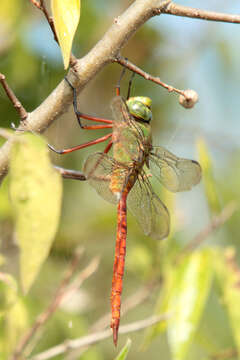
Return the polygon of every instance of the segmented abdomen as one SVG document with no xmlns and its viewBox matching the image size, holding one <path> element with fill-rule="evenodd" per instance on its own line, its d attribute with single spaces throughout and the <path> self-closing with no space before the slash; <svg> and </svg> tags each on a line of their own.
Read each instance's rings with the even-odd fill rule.
<svg viewBox="0 0 240 360">
<path fill-rule="evenodd" d="M 129 190 L 126 190 L 122 192 L 118 205 L 117 233 L 114 264 L 113 270 L 112 287 L 111 298 L 112 312 L 112 316 L 111 327 L 113 331 L 113 340 L 115 345 L 117 345 L 118 331 L 120 320 L 121 297 L 122 291 L 122 283 L 123 279 L 125 262 L 126 248 L 127 224 L 127 208 L 126 203 L 127 197 Z"/>
</svg>

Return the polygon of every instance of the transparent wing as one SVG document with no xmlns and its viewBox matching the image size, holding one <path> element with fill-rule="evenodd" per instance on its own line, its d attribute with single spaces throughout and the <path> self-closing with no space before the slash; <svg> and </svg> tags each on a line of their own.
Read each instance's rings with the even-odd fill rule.
<svg viewBox="0 0 240 360">
<path fill-rule="evenodd" d="M 170 220 L 168 209 L 166 207 L 154 192 L 153 193 L 152 187 L 148 179 L 144 179 L 141 174 L 130 192 L 128 196 L 127 203 L 129 209 L 136 218 L 146 236 L 147 235 L 156 239 L 162 239 L 168 236 L 169 232 L 169 228 Z"/>
<path fill-rule="evenodd" d="M 130 126 L 132 121 L 132 118 L 129 112 L 126 104 L 124 100 L 121 96 L 117 96 L 113 98 L 111 105 L 112 112 L 115 120 L 115 122 L 122 123 L 127 125 Z"/>
<path fill-rule="evenodd" d="M 165 147 L 154 147 L 149 158 L 149 162 L 150 168 L 152 172 L 165 187 L 172 192 L 176 192 L 190 190 L 194 185 L 198 184 L 201 178 L 201 169 L 200 165 L 197 161 L 180 158 L 176 156 L 164 148 Z"/>
<path fill-rule="evenodd" d="M 84 173 L 88 180 L 90 185 L 96 190 L 99 195 L 107 201 L 111 203 L 117 204 L 117 199 L 112 192 L 109 187 L 111 179 L 111 175 L 114 168 L 115 163 L 113 158 L 104 153 L 98 152 L 99 153 L 90 154 L 86 160 L 83 167 Z"/>
</svg>

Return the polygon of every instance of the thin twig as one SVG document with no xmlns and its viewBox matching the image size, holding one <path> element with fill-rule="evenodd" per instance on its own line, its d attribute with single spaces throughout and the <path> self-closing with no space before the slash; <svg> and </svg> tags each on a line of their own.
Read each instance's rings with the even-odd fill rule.
<svg viewBox="0 0 240 360">
<path fill-rule="evenodd" d="M 231 14 L 221 13 L 205 10 L 180 5 L 173 2 L 170 2 L 169 4 L 162 9 L 161 8 L 161 13 L 162 13 L 184 17 L 196 18 L 198 19 L 211 21 L 222 22 L 232 23 L 239 24 L 240 22 L 240 15 L 235 14 Z"/>
<path fill-rule="evenodd" d="M 87 180 L 86 176 L 81 172 L 79 171 L 67 169 L 58 166 L 54 166 L 55 169 L 61 174 L 63 178 L 77 180 L 83 181 Z"/>
<path fill-rule="evenodd" d="M 141 287 L 124 301 L 122 305 L 121 312 L 121 316 L 122 316 L 137 306 L 142 303 L 151 295 L 153 290 L 156 287 L 157 283 L 157 281 L 146 284 L 147 285 Z M 96 322 L 94 324 L 90 329 L 90 332 L 93 332 L 101 330 L 109 326 L 109 323 L 111 314 L 109 311 L 107 314 L 103 316 Z"/>
<path fill-rule="evenodd" d="M 123 302 L 121 312 L 121 316 L 122 316 L 145 301 L 146 299 L 150 297 L 154 289 L 154 288 L 160 283 L 155 281 L 149 283 L 144 286 L 140 287 L 135 293 L 130 296 Z M 108 313 L 104 315 L 91 326 L 89 330 L 90 333 L 102 331 L 108 327 L 109 327 L 109 323 L 111 318 L 111 312 L 108 312 Z M 66 360 L 72 360 L 78 358 L 84 354 L 88 349 L 88 346 L 84 346 L 86 347 L 80 349 L 76 349 L 67 355 Z"/>
<path fill-rule="evenodd" d="M 44 1 L 42 0 L 36 1 L 38 0 L 30 0 L 31 3 L 35 6 L 41 11 L 42 11 L 51 29 L 54 36 L 55 41 L 58 43 L 58 40 L 54 24 L 52 17 L 50 17 L 46 8 Z"/>
<path fill-rule="evenodd" d="M 41 3 L 40 5 L 39 1 L 35 0 L 30 0 L 31 3 L 39 9 L 42 10 L 41 7 Z"/>
<path fill-rule="evenodd" d="M 6 81 L 5 74 L 4 76 L 1 72 L 0 74 L 0 81 L 8 97 L 12 103 L 14 107 L 18 113 L 21 119 L 21 120 L 25 120 L 27 118 L 28 114 L 27 112 L 21 103 L 16 96 L 13 91 L 9 86 Z"/>
<path fill-rule="evenodd" d="M 37 318 L 35 322 L 29 330 L 24 335 L 18 344 L 12 357 L 12 360 L 17 360 L 19 358 L 29 342 L 33 337 L 40 327 L 47 321 L 57 308 L 61 301 L 66 288 L 70 281 L 72 276 L 76 269 L 80 258 L 83 252 L 82 248 L 75 253 L 73 258 L 66 272 L 64 277 L 57 290 L 48 308 L 43 311 Z"/>
<path fill-rule="evenodd" d="M 63 296 L 58 306 L 60 305 L 65 298 L 67 300 L 66 301 L 73 296 L 76 291 L 80 288 L 83 282 L 87 279 L 94 273 L 95 273 L 98 268 L 100 260 L 100 259 L 97 255 L 83 271 L 79 273 L 76 277 L 67 287 L 63 294 Z M 30 356 L 37 343 L 41 340 L 42 334 L 39 335 L 41 336 L 35 337 L 34 336 L 35 342 L 31 341 L 30 346 L 28 346 L 26 351 L 24 352 L 26 357 Z"/>
<path fill-rule="evenodd" d="M 84 270 L 80 272 L 80 273 L 74 280 L 67 288 L 65 294 L 64 292 L 64 297 L 68 296 L 69 294 L 73 294 L 76 290 L 80 288 L 83 282 L 87 279 L 94 273 L 95 273 L 98 268 L 100 261 L 100 260 L 99 256 L 96 256 L 88 265 Z"/>
<path fill-rule="evenodd" d="M 46 360 L 58 355 L 65 353 L 68 351 L 87 346 L 94 344 L 107 338 L 112 336 L 112 331 L 110 329 L 100 332 L 96 332 L 96 333 L 73 340 L 67 340 L 60 344 L 34 356 L 28 360 Z M 119 333 L 123 334 L 127 334 L 127 333 L 139 331 L 145 329 L 169 318 L 169 314 L 165 314 L 157 316 L 152 316 L 141 321 L 139 321 L 125 325 L 120 326 Z"/>
<path fill-rule="evenodd" d="M 224 207 L 221 213 L 213 218 L 211 222 L 202 230 L 195 236 L 191 242 L 184 247 L 182 251 L 181 250 L 180 258 L 187 253 L 194 250 L 195 249 L 210 235 L 216 230 L 223 225 L 226 221 L 230 219 L 233 214 L 235 213 L 238 208 L 237 202 L 233 201 L 232 201 Z"/>
<path fill-rule="evenodd" d="M 152 81 L 168 90 L 169 93 L 174 92 L 180 95 L 179 98 L 179 104 L 188 109 L 193 107 L 198 101 L 198 95 L 196 91 L 190 89 L 182 90 L 176 88 L 163 82 L 159 77 L 152 76 L 152 75 L 144 71 L 131 62 L 127 59 L 119 55 L 113 61 L 117 62 L 126 68 L 127 68 L 133 72 L 136 73 L 144 78 L 144 79 Z"/>
<path fill-rule="evenodd" d="M 54 23 L 53 18 L 50 16 L 49 15 L 46 7 L 45 4 L 44 0 L 40 0 L 41 9 L 45 16 L 53 33 L 55 41 L 58 43 L 59 43 Z"/>
<path fill-rule="evenodd" d="M 115 59 L 123 47 L 139 28 L 153 16 L 161 14 L 169 14 L 183 16 L 190 15 L 197 18 L 196 9 L 186 8 L 190 11 L 183 11 L 185 8 L 180 7 L 175 4 L 168 1 L 160 0 L 146 0 L 144 1 L 134 1 L 128 9 L 114 21 L 112 25 L 96 45 L 83 58 L 78 59 L 74 67 L 75 72 L 71 71 L 68 77 L 73 85 L 80 92 L 90 80 L 94 78 L 98 72 Z M 42 132 L 57 118 L 66 110 L 68 105 L 72 102 L 72 92 L 63 80 L 55 90 L 46 98 L 44 102 L 29 115 L 26 121 L 28 128 L 38 132 Z M 11 145 L 11 139 L 3 145 L 0 152 L 0 178 L 3 178 L 8 171 L 9 157 Z M 219 21 L 238 22 L 240 15 L 228 15 L 224 14 L 224 16 L 215 16 L 214 20 Z M 208 17 L 205 16 L 206 20 L 212 20 L 212 13 L 207 11 Z M 36 0 L 31 0 L 32 4 L 36 3 Z M 198 14 L 204 12 L 199 10 Z"/>
<path fill-rule="evenodd" d="M 44 0 L 38 0 L 40 1 L 34 0 L 30 0 L 30 2 L 40 10 L 42 11 L 51 29 L 54 36 L 54 40 L 59 44 L 59 43 L 55 27 L 53 19 L 53 17 L 49 15 Z M 74 64 L 75 66 L 77 60 L 75 56 L 72 53 L 70 56 L 70 64 L 74 69 Z"/>
<path fill-rule="evenodd" d="M 79 261 L 81 255 L 83 251 L 82 249 L 77 250 L 66 272 L 64 277 L 57 290 L 48 308 L 43 311 L 37 318 L 35 322 L 31 328 L 27 332 L 20 341 L 16 348 L 14 353 L 11 359 L 14 360 L 18 360 L 21 355 L 30 341 L 35 335 L 40 328 L 46 323 L 56 310 L 59 306 L 63 299 L 71 290 L 72 293 L 73 289 L 72 286 L 68 286 L 77 268 Z M 78 279 L 81 279 L 81 283 L 87 278 L 94 272 L 95 272 L 98 264 L 98 261 L 95 259 L 79 274 Z M 77 281 L 80 283 L 80 280 Z"/>
<path fill-rule="evenodd" d="M 157 84 L 163 87 L 169 91 L 167 92 L 175 92 L 184 96 L 185 98 L 185 90 L 181 90 L 174 87 L 165 83 L 158 77 L 153 76 L 150 74 L 144 71 L 131 62 L 127 59 L 119 55 L 119 56 L 116 57 L 115 62 L 119 63 L 120 64 L 126 68 L 136 73 L 144 78 L 144 79 L 152 81 Z"/>
</svg>

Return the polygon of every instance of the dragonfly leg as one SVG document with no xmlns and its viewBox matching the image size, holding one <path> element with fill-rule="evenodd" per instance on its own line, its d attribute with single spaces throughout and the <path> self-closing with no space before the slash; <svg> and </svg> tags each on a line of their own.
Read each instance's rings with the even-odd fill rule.
<svg viewBox="0 0 240 360">
<path fill-rule="evenodd" d="M 123 68 L 122 73 L 121 71 L 120 77 L 116 86 L 116 95 L 119 96 L 120 96 L 120 83 L 125 73 L 126 69 L 127 68 Z M 132 85 L 133 79 L 135 75 L 135 74 L 136 73 L 132 72 L 131 78 L 130 78 L 128 86 L 127 99 L 126 97 L 127 101 L 129 99 Z"/>
<path fill-rule="evenodd" d="M 102 118 L 96 117 L 86 114 L 83 113 L 78 110 L 77 103 L 77 92 L 76 90 L 67 78 L 68 77 L 65 77 L 65 81 L 66 81 L 73 91 L 73 106 L 75 114 L 76 115 L 79 126 L 83 129 L 89 129 L 87 130 L 96 129 L 111 128 L 112 126 L 113 121 Z M 109 125 L 102 125 L 86 126 L 82 124 L 81 119 L 81 118 L 89 120 L 103 123 L 107 124 Z"/>
<path fill-rule="evenodd" d="M 68 179 L 72 179 L 76 180 L 85 181 L 86 179 L 86 177 L 82 172 L 75 170 L 68 169 L 64 168 L 54 165 L 54 168 L 61 174 L 63 178 Z"/>
<path fill-rule="evenodd" d="M 104 150 L 104 153 L 108 153 L 111 148 L 113 144 L 113 140 L 111 138 L 108 144 Z"/>
<path fill-rule="evenodd" d="M 75 146 L 67 149 L 58 150 L 53 147 L 52 145 L 48 144 L 48 147 L 53 151 L 59 154 L 64 154 L 68 153 L 85 148 L 99 143 L 103 142 L 107 140 L 111 137 L 112 137 L 112 133 L 110 133 L 100 138 L 84 143 L 80 145 Z"/>
<path fill-rule="evenodd" d="M 126 68 L 123 68 L 122 73 L 121 71 L 120 77 L 117 83 L 116 88 L 116 95 L 119 96 L 120 96 L 120 84 L 123 77 L 126 71 Z"/>
<path fill-rule="evenodd" d="M 135 74 L 136 73 L 132 72 L 131 78 L 130 78 L 128 86 L 127 100 L 128 100 L 130 96 L 131 90 L 133 79 L 135 75 Z"/>
</svg>

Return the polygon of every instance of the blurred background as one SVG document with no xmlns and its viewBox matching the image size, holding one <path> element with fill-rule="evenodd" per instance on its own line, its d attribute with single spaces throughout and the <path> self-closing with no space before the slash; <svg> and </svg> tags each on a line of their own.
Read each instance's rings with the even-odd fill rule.
<svg viewBox="0 0 240 360">
<path fill-rule="evenodd" d="M 175 195 L 167 194 L 153 178 L 153 188 L 170 209 L 172 222 L 172 232 L 169 239 L 160 244 L 143 235 L 132 215 L 128 213 L 128 232 L 126 270 L 124 280 L 123 300 L 135 294 L 147 284 L 155 283 L 146 300 L 122 317 L 122 324 L 150 316 L 159 296 L 163 262 L 162 255 L 174 249 L 181 249 L 211 222 L 212 216 L 217 214 L 232 200 L 239 202 L 240 191 L 239 187 L 240 177 L 239 143 L 240 125 L 239 119 L 240 59 L 239 45 L 240 25 L 204 21 L 165 15 L 149 20 L 130 40 L 122 52 L 131 62 L 167 83 L 181 89 L 194 89 L 199 94 L 199 102 L 193 109 L 187 110 L 178 105 L 178 96 L 135 75 L 132 94 L 150 96 L 153 102 L 153 141 L 155 145 L 162 145 L 178 156 L 199 160 L 202 141 L 207 149 L 210 166 L 209 182 L 213 185 L 210 196 L 204 181 L 190 192 Z M 109 311 L 112 272 L 116 230 L 116 207 L 106 202 L 85 182 L 64 179 L 64 191 L 60 226 L 50 254 L 26 300 L 30 321 L 46 307 L 76 247 L 81 244 L 86 249 L 80 264 L 83 269 L 94 256 L 100 255 L 100 265 L 97 271 L 69 301 L 64 303 L 47 325 L 47 336 L 43 336 L 35 351 L 39 352 L 61 342 L 66 338 L 74 338 L 88 333 L 88 329 L 103 315 Z M 31 112 L 47 97 L 65 75 L 60 52 L 42 13 L 29 2 L 21 0 L 0 3 L 0 69 L 26 109 Z M 78 57 L 84 56 L 95 44 L 111 25 L 114 18 L 120 14 L 130 5 L 131 1 L 103 0 L 82 1 L 81 19 L 74 42 L 73 53 Z M 226 316 L 217 297 L 217 291 L 213 286 L 198 332 L 197 340 L 192 344 L 189 358 L 200 358 L 220 349 L 234 346 Z M 78 98 L 80 110 L 86 113 L 112 119 L 110 105 L 121 70 L 117 63 L 106 67 L 91 81 Z M 104 135 L 104 131 L 84 131 L 79 128 L 71 106 L 68 112 L 55 122 L 44 134 L 48 142 L 58 149 L 62 149 L 83 143 Z M 1 251 L 8 259 L 10 270 L 16 274 L 16 249 L 11 205 L 8 199 L 6 178 L 1 188 L 0 201 L 0 237 Z M 228 222 L 204 241 L 204 246 L 234 246 L 238 255 L 240 213 L 236 211 Z M 130 359 L 160 359 L 171 359 L 165 334 L 155 338 L 145 352 L 138 352 L 143 338 L 143 332 L 130 335 L 134 341 Z M 65 156 L 51 154 L 53 164 L 80 171 L 89 153 L 102 150 L 105 146 L 100 144 Z M 187 1 L 181 0 L 181 4 L 221 12 L 240 13 L 240 4 L 235 1 L 211 0 Z M 80 358 L 87 359 L 112 359 L 116 354 L 111 338 L 91 348 Z M 20 120 L 2 89 L 0 90 L 1 127 L 9 128 L 12 121 L 17 125 Z M 130 73 L 122 81 L 122 94 L 126 94 Z M 126 342 L 125 334 L 118 339 L 121 346 Z M 60 355 L 57 359 L 66 358 Z M 162 249 L 167 246 L 168 251 Z"/>
</svg>

